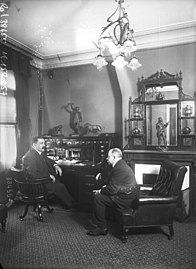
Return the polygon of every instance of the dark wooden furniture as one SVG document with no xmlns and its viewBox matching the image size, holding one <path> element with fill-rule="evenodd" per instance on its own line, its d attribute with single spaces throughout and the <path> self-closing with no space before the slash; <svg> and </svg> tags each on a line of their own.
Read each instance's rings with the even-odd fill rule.
<svg viewBox="0 0 196 269">
<path fill-rule="evenodd" d="M 193 97 L 184 93 L 182 87 L 182 73 L 180 72 L 174 75 L 162 70 L 146 78 L 142 77 L 138 79 L 137 88 L 138 86 L 138 96 L 135 100 L 129 99 L 129 116 L 127 121 L 126 119 L 126 133 L 125 135 L 128 142 L 125 149 L 134 149 L 157 150 L 163 151 L 172 150 L 196 150 L 196 91 Z M 161 119 L 162 125 L 159 124 Z M 161 133 L 159 131 L 161 127 Z"/>
<path fill-rule="evenodd" d="M 38 179 L 32 181 L 24 179 L 21 175 L 21 179 L 15 179 L 16 182 L 20 193 L 21 201 L 25 203 L 25 209 L 23 214 L 19 216 L 20 220 L 22 221 L 25 217 L 27 215 L 29 206 L 33 206 L 34 213 L 35 212 L 37 208 L 37 217 L 39 221 L 43 221 L 42 210 L 42 206 L 46 206 L 46 209 L 47 207 L 49 213 L 53 213 L 53 209 L 49 208 L 47 199 L 48 197 L 48 193 L 45 185 L 50 181 L 48 178 Z"/>
<path fill-rule="evenodd" d="M 82 211 L 92 211 L 92 203 L 94 195 L 92 190 L 97 188 L 97 182 L 95 178 L 96 174 L 102 170 L 108 153 L 109 149 L 113 147 L 120 147 L 120 143 L 119 136 L 114 133 L 104 133 L 98 136 L 63 137 L 45 137 L 46 151 L 48 157 L 52 158 L 60 165 L 63 170 L 63 174 L 62 181 L 66 186 L 68 190 L 78 204 L 78 209 Z"/>
<path fill-rule="evenodd" d="M 79 165 L 81 164 L 69 165 L 63 165 L 61 162 L 61 167 L 63 171 L 63 176 L 62 183 L 64 183 L 72 196 L 75 200 L 78 205 L 78 210 L 82 211 L 91 212 L 92 210 L 92 205 L 94 196 L 93 191 L 93 190 L 97 188 L 97 181 L 95 177 L 97 173 L 101 172 L 102 168 L 101 165 L 97 165 L 93 166 L 89 164 Z"/>
<path fill-rule="evenodd" d="M 174 222 L 175 212 L 182 185 L 187 168 L 176 163 L 171 161 L 164 161 L 161 165 L 159 174 L 153 187 L 148 193 L 140 191 L 140 196 L 135 203 L 133 208 L 127 209 L 116 209 L 117 214 L 117 219 L 120 223 L 121 227 L 121 238 L 124 243 L 127 241 L 127 233 L 130 228 L 139 227 L 169 226 L 169 232 L 168 239 L 170 240 L 174 235 L 173 220 Z"/>
<path fill-rule="evenodd" d="M 62 159 L 63 160 L 76 160 L 87 163 L 92 165 L 96 165 L 97 163 L 102 162 L 107 154 L 109 149 L 116 146 L 120 147 L 120 143 L 119 136 L 115 133 L 104 133 L 98 136 L 87 136 L 65 137 L 44 137 L 46 146 L 45 150 L 47 155 L 48 156 L 56 160 Z"/>
<path fill-rule="evenodd" d="M 6 224 L 8 213 L 8 207 L 7 209 L 6 205 L 2 204 L 0 204 L 0 221 L 2 229 L 2 232 L 5 232 Z"/>
<path fill-rule="evenodd" d="M 195 184 L 196 171 L 196 92 L 191 96 L 183 92 L 182 79 L 182 73 L 171 74 L 165 71 L 161 70 L 146 78 L 142 77 L 138 79 L 137 87 L 138 89 L 138 97 L 133 101 L 130 96 L 129 105 L 129 116 L 126 122 L 126 138 L 128 142 L 124 149 L 124 156 L 126 160 L 131 166 L 135 172 L 138 183 L 146 185 L 145 180 L 148 180 L 144 173 L 153 175 L 147 177 L 152 179 L 154 174 L 157 174 L 157 167 L 165 160 L 171 160 L 187 167 L 188 171 L 186 174 L 181 192 L 181 199 L 178 204 L 177 209 L 176 218 L 181 221 L 190 216 L 196 215 L 196 182 Z"/>
</svg>

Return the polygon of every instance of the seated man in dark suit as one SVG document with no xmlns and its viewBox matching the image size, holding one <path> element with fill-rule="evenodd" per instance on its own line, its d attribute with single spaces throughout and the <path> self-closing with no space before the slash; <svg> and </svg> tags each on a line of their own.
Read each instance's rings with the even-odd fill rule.
<svg viewBox="0 0 196 269">
<path fill-rule="evenodd" d="M 139 187 L 136 182 L 135 176 L 131 168 L 122 158 L 122 154 L 121 150 L 117 148 L 109 149 L 107 160 L 108 164 L 112 166 L 109 174 L 106 179 L 100 178 L 101 174 L 98 174 L 96 178 L 102 181 L 102 186 L 105 182 L 107 184 L 94 192 L 95 194 L 93 206 L 93 218 L 91 223 L 94 227 L 93 229 L 88 231 L 87 234 L 92 236 L 105 235 L 108 233 L 105 214 L 106 206 L 110 207 L 129 208 L 133 200 L 138 197 L 139 193 Z"/>
<path fill-rule="evenodd" d="M 23 167 L 26 173 L 29 180 L 34 180 L 42 178 L 47 178 L 51 179 L 51 183 L 46 184 L 47 189 L 61 200 L 65 209 L 71 209 L 73 201 L 73 199 L 66 188 L 64 184 L 63 184 L 59 181 L 58 177 L 62 175 L 62 171 L 61 167 L 56 164 L 55 161 L 49 158 L 44 154 L 45 142 L 43 138 L 41 137 L 35 137 L 32 141 L 32 146 L 30 150 L 23 156 L 22 161 Z"/>
</svg>

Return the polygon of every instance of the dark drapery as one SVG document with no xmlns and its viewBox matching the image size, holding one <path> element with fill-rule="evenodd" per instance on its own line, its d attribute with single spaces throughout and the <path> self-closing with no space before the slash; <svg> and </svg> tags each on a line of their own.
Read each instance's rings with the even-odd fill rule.
<svg viewBox="0 0 196 269">
<path fill-rule="evenodd" d="M 14 72 L 16 83 L 16 90 L 15 95 L 16 99 L 17 119 L 16 118 L 17 124 L 17 163 L 19 159 L 20 160 L 29 147 L 30 122 L 29 113 L 29 96 L 28 79 L 30 75 L 30 62 L 31 58 L 24 55 L 18 52 L 13 49 L 1 44 L 2 51 L 6 53 L 7 58 L 7 62 L 6 62 L 8 70 L 13 70 Z"/>
</svg>

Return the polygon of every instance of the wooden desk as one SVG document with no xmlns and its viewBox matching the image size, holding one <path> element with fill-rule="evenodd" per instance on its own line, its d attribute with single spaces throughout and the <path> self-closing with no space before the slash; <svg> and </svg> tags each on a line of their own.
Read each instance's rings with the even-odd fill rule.
<svg viewBox="0 0 196 269">
<path fill-rule="evenodd" d="M 66 186 L 70 193 L 78 204 L 78 209 L 82 211 L 92 211 L 92 204 L 94 196 L 93 191 L 95 189 L 99 186 L 97 181 L 95 178 L 96 174 L 100 172 L 102 167 L 98 166 L 86 165 L 65 165 L 61 164 L 60 166 L 62 167 L 63 173 L 63 179 L 62 181 Z"/>
</svg>

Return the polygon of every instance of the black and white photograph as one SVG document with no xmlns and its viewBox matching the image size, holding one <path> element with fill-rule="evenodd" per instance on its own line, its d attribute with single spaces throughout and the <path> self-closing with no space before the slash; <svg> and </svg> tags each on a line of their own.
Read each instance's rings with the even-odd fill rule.
<svg viewBox="0 0 196 269">
<path fill-rule="evenodd" d="M 196 269 L 196 0 L 0 0 L 0 269 Z"/>
</svg>

